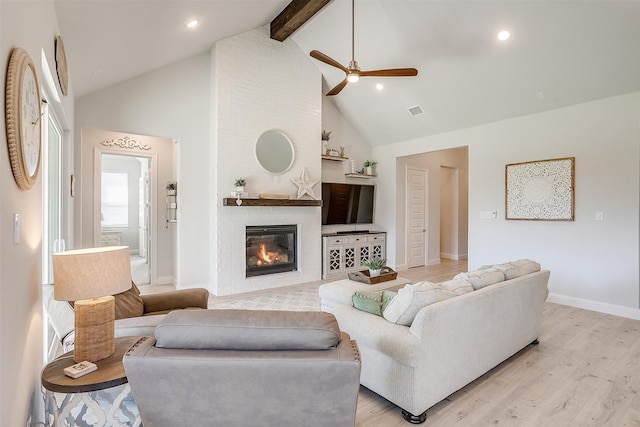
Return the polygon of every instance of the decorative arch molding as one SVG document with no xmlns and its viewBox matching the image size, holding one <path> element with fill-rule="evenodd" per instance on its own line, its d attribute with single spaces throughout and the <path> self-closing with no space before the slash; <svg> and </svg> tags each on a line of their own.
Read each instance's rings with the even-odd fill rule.
<svg viewBox="0 0 640 427">
<path fill-rule="evenodd" d="M 104 140 L 99 143 L 102 145 L 108 147 L 117 147 L 125 149 L 130 149 L 132 150 L 137 148 L 141 150 L 148 151 L 152 147 L 146 144 L 142 144 L 138 141 L 129 137 L 130 136 L 123 136 L 125 137 L 120 137 L 109 140 Z"/>
</svg>

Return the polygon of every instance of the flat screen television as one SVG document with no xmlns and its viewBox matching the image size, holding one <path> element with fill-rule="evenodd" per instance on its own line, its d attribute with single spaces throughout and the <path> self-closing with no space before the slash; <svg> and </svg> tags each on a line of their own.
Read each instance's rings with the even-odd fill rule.
<svg viewBox="0 0 640 427">
<path fill-rule="evenodd" d="M 374 185 L 369 185 L 338 183 L 330 183 L 322 182 L 322 225 L 347 224 L 373 224 L 374 199 Z"/>
</svg>

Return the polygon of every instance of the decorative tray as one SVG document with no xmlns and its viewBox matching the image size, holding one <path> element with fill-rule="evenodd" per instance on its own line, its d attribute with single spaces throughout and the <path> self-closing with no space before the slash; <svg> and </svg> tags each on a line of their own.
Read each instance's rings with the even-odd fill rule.
<svg viewBox="0 0 640 427">
<path fill-rule="evenodd" d="M 394 280 L 397 278 L 397 272 L 390 268 L 386 267 L 382 269 L 380 276 L 370 277 L 369 270 L 366 270 L 351 272 L 348 273 L 348 278 L 351 280 L 360 282 L 368 284 L 375 284 L 387 281 Z"/>
</svg>

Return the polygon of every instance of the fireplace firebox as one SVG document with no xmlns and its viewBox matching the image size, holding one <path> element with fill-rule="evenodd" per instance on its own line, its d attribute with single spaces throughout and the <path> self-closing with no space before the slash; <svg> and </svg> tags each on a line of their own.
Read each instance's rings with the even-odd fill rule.
<svg viewBox="0 0 640 427">
<path fill-rule="evenodd" d="M 250 277 L 269 274 L 273 274 L 293 271 L 297 270 L 297 225 L 277 225 L 275 226 L 246 226 L 246 277 Z"/>
</svg>

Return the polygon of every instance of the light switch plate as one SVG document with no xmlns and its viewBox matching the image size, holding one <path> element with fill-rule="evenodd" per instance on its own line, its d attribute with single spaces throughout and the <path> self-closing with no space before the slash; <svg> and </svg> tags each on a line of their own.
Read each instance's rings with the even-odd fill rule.
<svg viewBox="0 0 640 427">
<path fill-rule="evenodd" d="M 497 217 L 497 211 L 480 211 L 480 219 L 496 219 Z"/>
<path fill-rule="evenodd" d="M 13 213 L 13 244 L 17 246 L 20 242 L 20 214 L 18 213 Z"/>
</svg>

